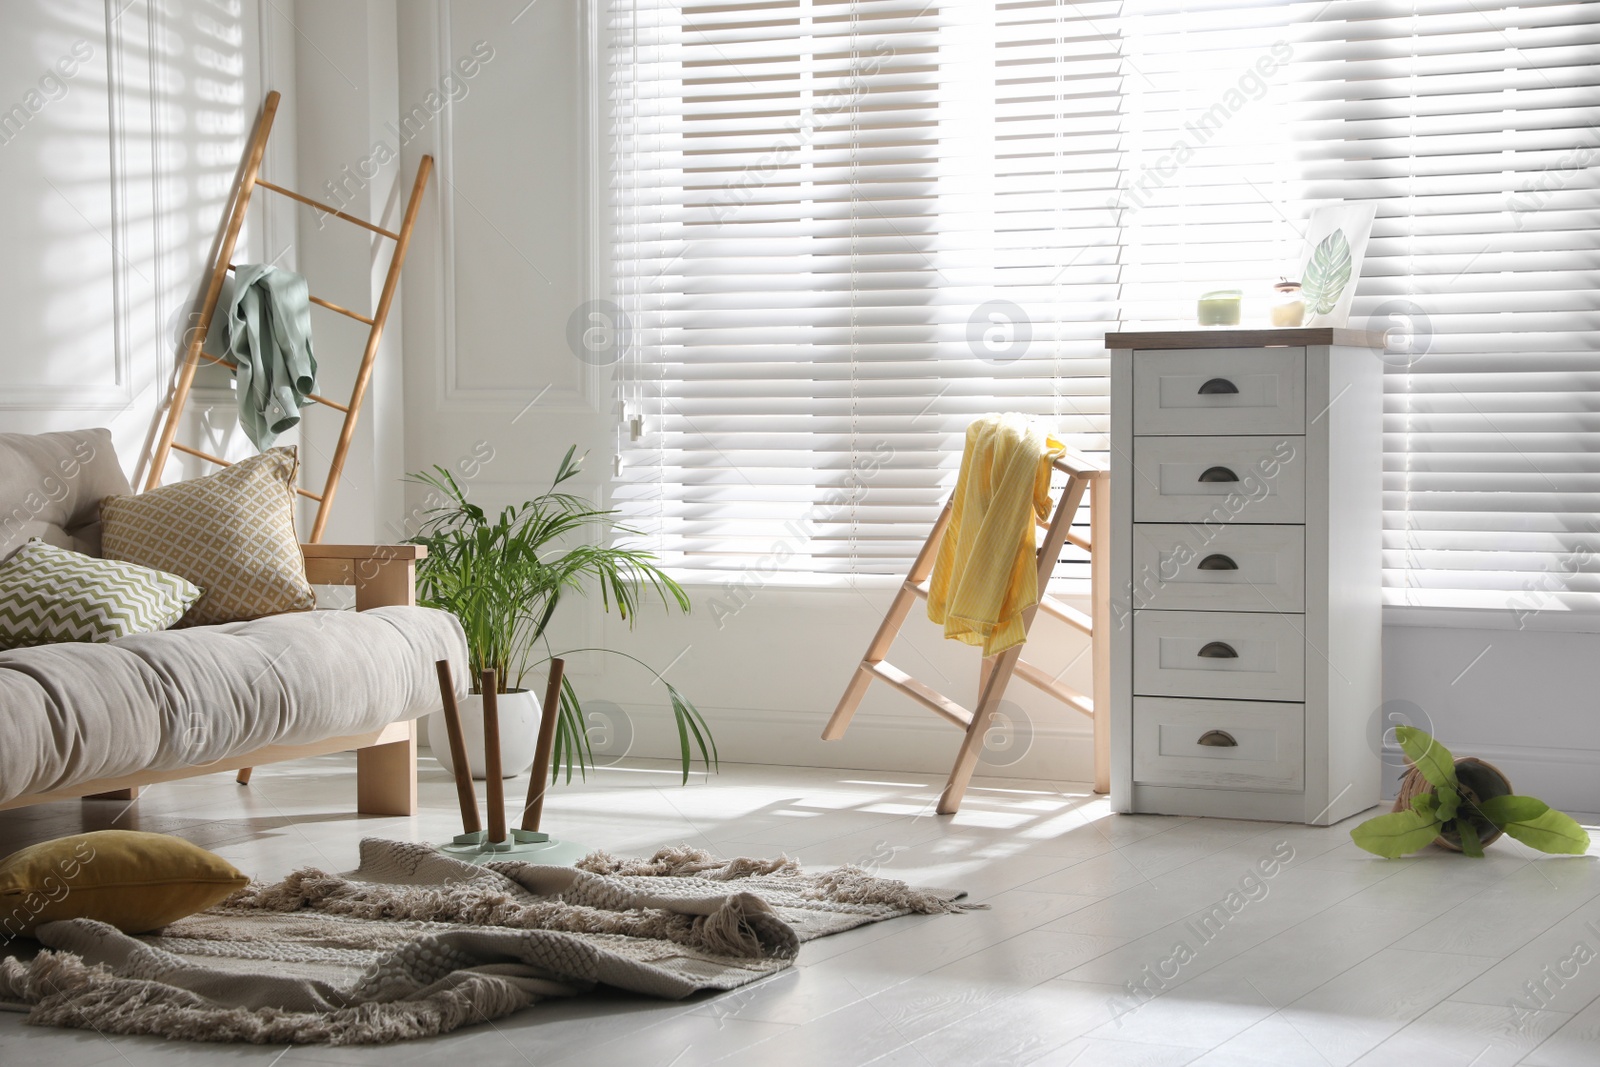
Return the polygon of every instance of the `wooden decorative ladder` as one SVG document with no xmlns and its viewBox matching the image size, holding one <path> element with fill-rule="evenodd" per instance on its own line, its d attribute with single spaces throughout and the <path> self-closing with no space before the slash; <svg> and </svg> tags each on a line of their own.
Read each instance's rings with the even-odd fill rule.
<svg viewBox="0 0 1600 1067">
<path fill-rule="evenodd" d="M 1110 765 L 1110 555 L 1109 472 L 1094 460 L 1069 452 L 1052 462 L 1067 479 L 1037 552 L 1039 603 L 1023 614 L 1024 633 L 1029 633 L 1039 609 L 1091 637 L 1093 696 L 1080 693 L 1020 656 L 1027 641 L 982 660 L 977 711 L 970 711 L 885 659 L 913 604 L 929 595 L 928 581 L 951 516 L 952 504 L 947 501 L 823 732 L 823 740 L 841 739 L 873 679 L 885 681 L 964 731 L 964 738 L 936 810 L 941 814 L 957 813 L 984 744 L 984 738 L 1013 674 L 1093 720 L 1094 788 L 1099 794 L 1109 791 Z M 1091 563 L 1091 614 L 1085 613 L 1044 593 L 1064 545 L 1069 542 L 1089 552 Z M 1086 541 L 1070 529 L 1086 494 L 1090 501 L 1090 536 Z"/>
<path fill-rule="evenodd" d="M 370 317 L 313 295 L 308 299 L 317 305 L 367 325 L 370 330 L 348 403 L 313 394 L 312 401 L 344 413 L 342 428 L 320 494 L 298 487 L 297 493 L 319 503 L 308 543 L 318 543 L 323 536 L 370 379 L 384 326 L 391 309 L 422 198 L 434 162 L 430 155 L 421 158 L 397 233 L 260 178 L 259 172 L 280 99 L 279 92 L 268 92 L 247 148 L 243 169 L 232 192 L 224 230 L 203 299 L 199 323 L 192 332 L 153 453 L 145 484 L 147 490 L 159 485 L 172 449 L 222 467 L 230 461 L 174 440 L 198 368 L 202 361 L 237 369 L 233 361 L 215 358 L 201 350 L 219 300 L 226 272 L 236 269 L 232 257 L 254 190 L 259 186 L 389 239 L 394 243 L 389 266 L 374 314 Z"/>
</svg>

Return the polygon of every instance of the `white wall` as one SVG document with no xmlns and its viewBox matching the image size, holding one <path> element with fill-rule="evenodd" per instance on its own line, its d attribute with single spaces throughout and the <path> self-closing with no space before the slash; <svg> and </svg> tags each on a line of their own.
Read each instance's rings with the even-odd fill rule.
<svg viewBox="0 0 1600 1067">
<path fill-rule="evenodd" d="M 290 187 L 397 232 L 415 169 L 375 147 L 394 138 L 388 126 L 396 121 L 399 107 L 397 9 L 392 0 L 301 0 L 290 7 L 301 46 L 296 53 L 297 166 Z M 366 543 L 381 539 L 385 520 L 398 516 L 403 507 L 404 409 L 404 284 L 398 303 L 391 309 L 323 541 L 330 543 Z M 375 313 L 393 249 L 392 240 L 301 205 L 296 208 L 298 241 L 292 265 L 307 277 L 311 293 L 369 317 Z M 341 402 L 348 400 L 370 332 L 366 324 L 314 306 L 312 322 L 321 393 Z M 325 481 L 343 422 L 343 413 L 316 404 L 304 410 L 299 436 L 303 466 L 302 485 L 318 492 Z M 300 530 L 308 531 L 316 505 L 303 499 Z"/>
<path fill-rule="evenodd" d="M 576 443 L 582 451 L 607 445 L 606 389 L 597 371 L 575 359 L 565 344 L 565 323 L 587 292 L 589 179 L 584 152 L 583 36 L 577 0 L 454 3 L 448 1 L 403 4 L 400 14 L 401 111 L 431 116 L 415 123 L 402 150 L 407 168 L 425 151 L 435 155 L 439 174 L 427 200 L 406 278 L 406 467 L 413 471 L 437 464 L 449 467 L 488 502 L 519 500 L 548 482 L 564 449 Z M 449 101 L 435 116 L 428 104 L 430 93 Z M 599 480 L 586 477 L 587 492 L 598 492 Z"/>
<path fill-rule="evenodd" d="M 1585 813 L 1600 810 L 1600 633 L 1577 632 L 1570 620 L 1545 617 L 1522 618 L 1496 612 L 1494 627 L 1469 629 L 1423 624 L 1425 617 L 1400 622 L 1403 612 L 1396 616 L 1384 629 L 1386 703 L 1382 713 L 1389 723 L 1409 722 L 1430 730 L 1457 755 L 1475 755 L 1499 766 L 1517 788 L 1556 806 Z M 1385 776 L 1392 797 L 1401 762 L 1390 752 L 1391 772 Z"/>
<path fill-rule="evenodd" d="M 312 188 L 367 153 L 377 129 L 397 116 L 396 8 L 392 0 L 343 0 L 339 3 L 187 0 L 39 0 L 0 8 L 0 109 L 15 106 L 0 152 L 0 244 L 0 315 L 8 325 L 0 358 L 0 431 L 34 432 L 108 424 L 129 477 L 140 481 L 188 329 L 192 326 L 241 156 L 267 90 L 283 94 L 261 174 L 288 187 Z M 315 293 L 370 315 L 381 283 L 388 242 L 341 223 L 319 224 L 315 213 L 262 189 L 255 194 L 234 261 L 271 262 L 306 273 Z M 327 538 L 366 541 L 402 510 L 403 404 L 398 310 L 381 354 Z M 239 431 L 227 373 L 210 367 L 199 374 L 178 439 L 232 459 L 254 451 Z M 367 332 L 357 323 L 314 308 L 315 344 L 324 394 L 348 396 Z M 315 406 L 281 443 L 299 444 L 306 464 L 301 484 L 319 489 L 340 424 L 338 414 Z M 353 201 L 355 214 L 394 221 L 399 217 L 392 174 L 379 174 Z M 210 465 L 175 455 L 164 472 L 167 481 L 212 472 Z"/>
<path fill-rule="evenodd" d="M 238 160 L 266 84 L 293 82 L 292 30 L 271 17 L 271 5 L 250 0 L 228 5 L 191 0 L 97 2 L 93 0 L 9 2 L 0 13 L 0 109 L 8 113 L 0 155 L 0 321 L 0 430 L 26 432 L 108 425 L 131 476 L 153 433 L 155 413 L 164 400 Z M 292 216 L 256 207 L 245 230 L 245 248 L 251 257 L 269 258 L 292 241 Z M 232 402 L 226 392 L 212 389 L 192 406 L 191 440 L 230 451 L 228 421 L 207 433 L 208 406 Z M 268 165 L 293 165 L 292 118 Z"/>
<path fill-rule="evenodd" d="M 587 292 L 588 171 L 584 154 L 584 36 L 578 0 L 452 3 L 407 3 L 400 7 L 400 111 L 414 117 L 400 151 L 408 171 L 423 152 L 435 155 L 439 175 L 427 197 L 405 279 L 406 471 L 445 465 L 487 506 L 526 499 L 547 485 L 562 454 L 572 445 L 601 457 L 575 490 L 598 498 L 608 442 L 607 389 L 597 370 L 577 360 L 565 345 L 565 323 Z M 599 633 L 584 612 L 574 612 L 562 622 L 562 637 L 573 644 L 593 644 Z M 389 537 L 410 535 L 427 497 L 411 486 L 409 516 L 385 526 Z"/>
</svg>

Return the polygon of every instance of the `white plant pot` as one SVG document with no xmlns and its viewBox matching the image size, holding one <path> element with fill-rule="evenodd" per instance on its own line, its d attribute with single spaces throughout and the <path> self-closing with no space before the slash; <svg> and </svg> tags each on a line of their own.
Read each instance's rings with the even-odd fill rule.
<svg viewBox="0 0 1600 1067">
<path fill-rule="evenodd" d="M 524 689 L 499 694 L 497 704 L 503 776 L 514 777 L 528 770 L 534 758 L 541 712 L 540 702 L 533 692 Z M 483 698 L 481 694 L 472 694 L 458 701 L 467 760 L 474 779 L 486 779 L 484 737 Z M 428 740 L 434 756 L 443 767 L 453 775 L 454 768 L 443 711 L 428 716 Z"/>
</svg>

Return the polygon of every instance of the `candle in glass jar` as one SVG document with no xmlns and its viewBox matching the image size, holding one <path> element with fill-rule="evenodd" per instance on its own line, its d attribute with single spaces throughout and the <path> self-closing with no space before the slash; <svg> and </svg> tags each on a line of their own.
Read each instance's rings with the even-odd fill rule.
<svg viewBox="0 0 1600 1067">
<path fill-rule="evenodd" d="M 1235 326 L 1240 323 L 1242 290 L 1222 290 L 1203 294 L 1198 301 L 1197 319 L 1200 326 Z"/>
<path fill-rule="evenodd" d="M 1274 285 L 1274 297 L 1269 310 L 1270 321 L 1275 328 L 1295 328 L 1303 325 L 1305 306 L 1299 282 L 1283 280 Z"/>
</svg>

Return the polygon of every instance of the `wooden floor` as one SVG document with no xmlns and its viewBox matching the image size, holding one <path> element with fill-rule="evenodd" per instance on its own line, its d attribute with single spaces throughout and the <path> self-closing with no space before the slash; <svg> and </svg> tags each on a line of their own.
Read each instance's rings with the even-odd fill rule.
<svg viewBox="0 0 1600 1067">
<path fill-rule="evenodd" d="M 1503 839 L 1481 863 L 1439 853 L 1386 863 L 1353 849 L 1345 831 L 1231 821 L 1115 816 L 1085 788 L 977 778 L 958 817 L 931 815 L 943 779 L 932 775 L 736 766 L 682 789 L 668 766 L 636 761 L 552 796 L 545 822 L 559 836 L 626 855 L 684 842 L 728 855 L 796 855 L 810 865 L 860 864 L 920 884 L 964 887 L 991 911 L 890 921 L 806 945 L 795 969 L 734 993 L 671 1004 L 613 993 L 537 1006 L 514 1017 L 438 1039 L 376 1050 L 185 1044 L 24 1027 L 21 1016 L 0 1012 L 0 1065 L 338 1064 L 607 1065 L 969 1065 L 981 1064 L 1178 1065 L 1555 1065 L 1600 1063 L 1600 873 L 1594 857 L 1550 860 Z M 452 832 L 453 786 L 432 761 L 423 763 L 423 815 L 414 819 L 351 816 L 353 758 L 341 755 L 261 768 L 249 790 L 221 776 L 152 787 L 133 809 L 111 802 L 53 804 L 0 815 L 0 853 L 57 835 L 114 825 L 177 833 L 268 879 L 303 865 L 349 870 L 362 835 L 441 840 Z"/>
</svg>

